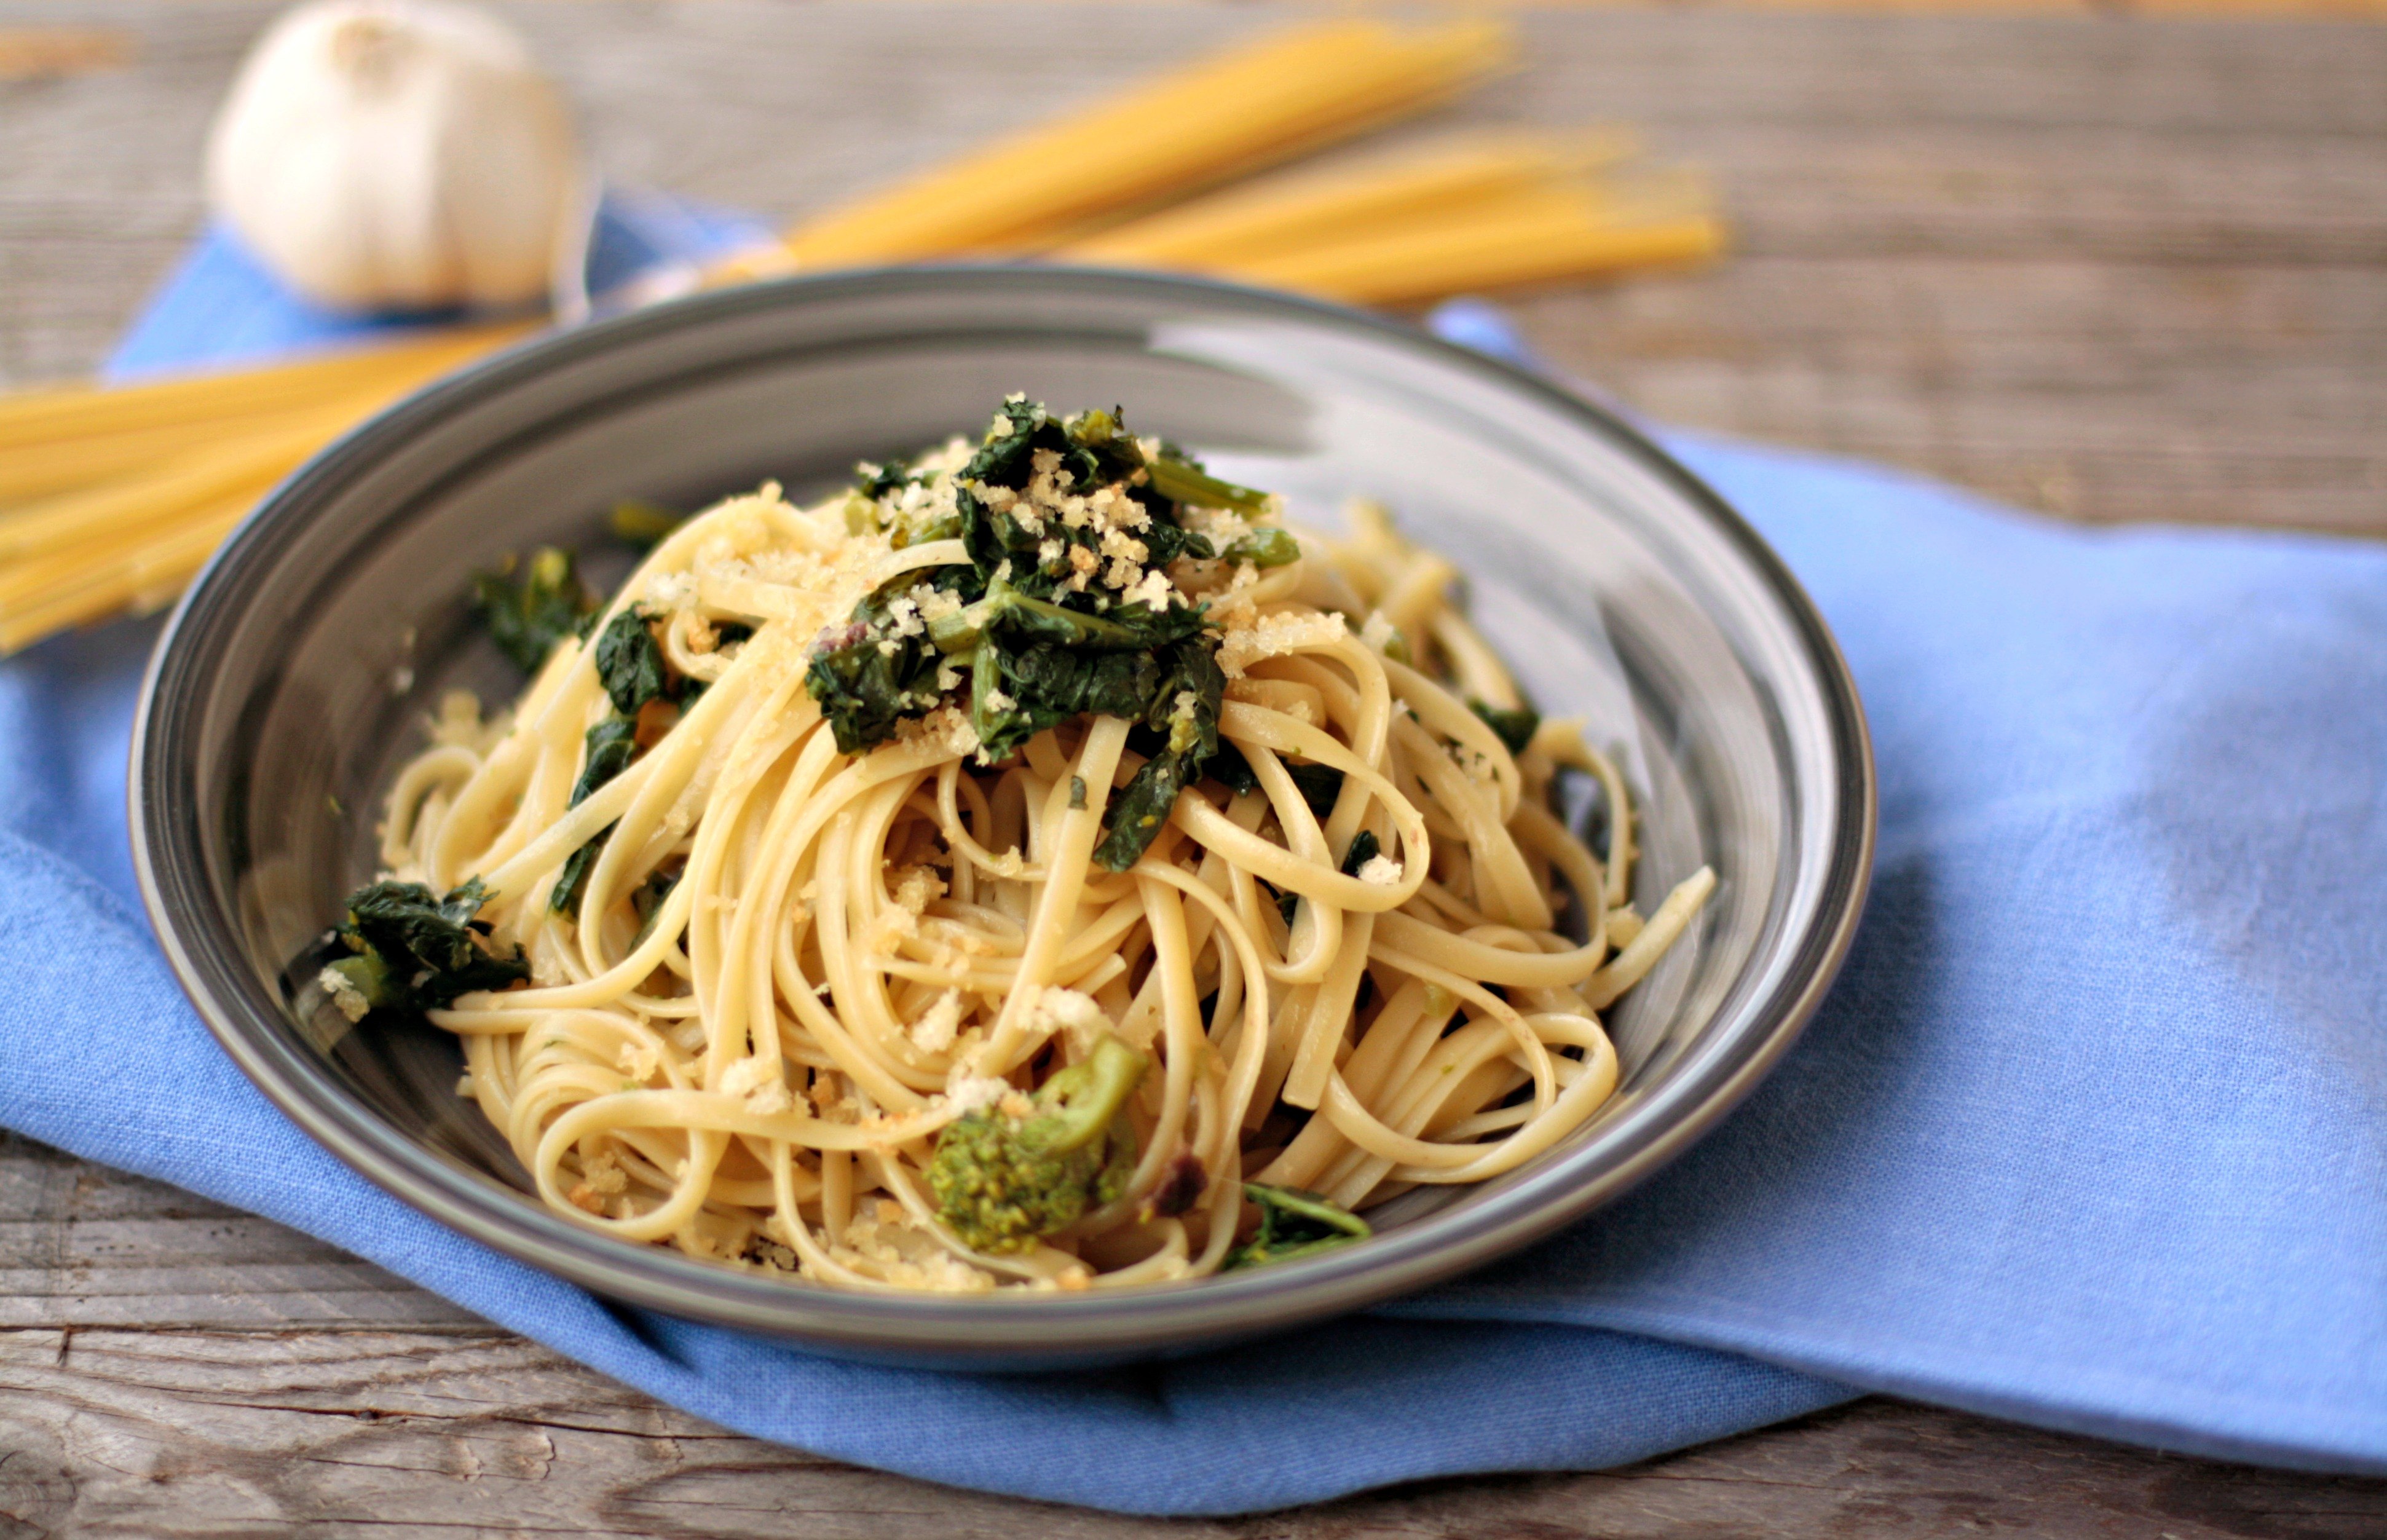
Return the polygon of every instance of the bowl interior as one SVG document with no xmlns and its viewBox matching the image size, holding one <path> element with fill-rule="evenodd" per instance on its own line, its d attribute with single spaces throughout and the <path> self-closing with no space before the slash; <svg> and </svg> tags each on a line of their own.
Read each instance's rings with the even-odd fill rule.
<svg viewBox="0 0 2387 1540">
<path fill-rule="evenodd" d="M 1862 889 L 1872 809 L 1861 718 L 1826 635 L 1753 535 L 1627 430 L 1518 374 L 1380 322 L 1229 288 L 1048 270 L 944 270 L 786 284 L 671 306 L 519 349 L 370 423 L 285 486 L 218 558 L 161 645 L 135 758 L 136 839 L 161 934 L 214 1029 L 277 1102 L 372 1178 L 486 1241 L 621 1297 L 854 1351 L 941 1360 L 1021 1362 L 1149 1350 L 1344 1308 L 1485 1259 L 1621 1191 L 1718 1116 L 1787 1041 L 1844 946 Z M 863 1299 L 729 1272 L 595 1236 L 539 1209 L 504 1142 L 454 1091 L 461 1056 L 444 1033 L 354 1031 L 334 1012 L 300 1018 L 285 971 L 372 871 L 381 794 L 441 695 L 459 687 L 500 702 L 521 683 L 471 620 L 469 576 L 535 543 L 574 546 L 595 583 L 617 580 L 632 555 L 601 535 L 604 510 L 627 496 L 688 509 L 770 477 L 800 498 L 845 478 L 852 463 L 979 429 L 1010 390 L 1065 408 L 1123 403 L 1131 425 L 1190 444 L 1235 478 L 1286 492 L 1297 522 L 1332 527 L 1345 497 L 1371 496 L 1466 573 L 1473 612 L 1546 714 L 1585 716 L 1593 739 L 1622 753 L 1640 801 L 1636 900 L 1644 912 L 1704 862 L 1722 880 L 1698 928 L 1611 1016 L 1626 1073 L 1618 1097 L 1558 1151 L 1483 1188 L 1422 1192 L 1389 1213 L 1382 1238 L 1311 1264 L 1115 1296 L 1034 1302 Z"/>
</svg>

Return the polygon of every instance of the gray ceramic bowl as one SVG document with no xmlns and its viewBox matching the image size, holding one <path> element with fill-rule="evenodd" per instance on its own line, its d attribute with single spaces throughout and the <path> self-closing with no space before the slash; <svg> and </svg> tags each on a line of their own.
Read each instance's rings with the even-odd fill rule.
<svg viewBox="0 0 2387 1540">
<path fill-rule="evenodd" d="M 476 1240 L 617 1299 L 865 1357 L 948 1365 L 1053 1365 L 1121 1358 L 1289 1327 L 1422 1286 L 1514 1249 L 1625 1192 L 1712 1126 L 1782 1054 L 1824 992 L 1854 929 L 1869 869 L 1875 802 L 1865 726 L 1827 630 L 1775 557 L 1719 499 L 1628 427 L 1542 381 L 1381 319 L 1230 286 L 1045 267 L 870 271 L 745 288 L 668 305 L 526 345 L 417 395 L 349 435 L 293 477 L 233 536 L 182 604 L 154 659 L 133 753 L 137 867 L 162 944 L 224 1048 L 282 1109 L 369 1180 Z M 1643 803 L 1642 907 L 1705 861 L 1723 879 L 1698 928 L 1612 1018 L 1627 1069 L 1620 1095 L 1567 1143 L 1503 1180 L 1409 1205 L 1369 1243 L 1294 1265 L 1114 1294 L 964 1300 L 857 1296 L 744 1274 L 600 1236 L 540 1207 L 504 1145 L 454 1090 L 461 1055 L 443 1034 L 365 1032 L 295 1014 L 284 970 L 370 874 L 378 797 L 440 692 L 461 684 L 503 700 L 520 684 L 469 619 L 468 574 L 535 542 L 580 546 L 600 579 L 627 566 L 600 536 L 601 511 L 626 495 L 687 508 L 773 476 L 797 493 L 832 484 L 854 462 L 979 427 L 1001 395 L 1017 389 L 1058 405 L 1126 403 L 1131 423 L 1190 443 L 1242 479 L 1288 491 L 1300 516 L 1329 519 L 1345 494 L 1373 494 L 1468 573 L 1475 612 L 1547 711 L 1585 710 L 1632 759 Z"/>
</svg>

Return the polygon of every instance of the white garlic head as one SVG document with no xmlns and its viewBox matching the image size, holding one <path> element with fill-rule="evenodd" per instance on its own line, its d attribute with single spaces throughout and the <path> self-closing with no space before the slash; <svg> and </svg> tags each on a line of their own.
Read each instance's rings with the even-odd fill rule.
<svg viewBox="0 0 2387 1540">
<path fill-rule="evenodd" d="M 277 276 L 311 299 L 348 309 L 510 305 L 544 294 L 560 244 L 579 214 L 580 165 L 571 117 L 555 88 L 539 73 L 523 39 L 487 13 L 443 0 L 314 0 L 282 16 L 255 44 L 214 123 L 207 151 L 208 190 L 213 210 Z"/>
</svg>

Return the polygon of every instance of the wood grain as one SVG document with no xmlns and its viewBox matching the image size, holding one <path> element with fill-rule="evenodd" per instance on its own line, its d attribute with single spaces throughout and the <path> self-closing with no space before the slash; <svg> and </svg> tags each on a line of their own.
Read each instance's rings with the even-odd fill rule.
<svg viewBox="0 0 2387 1540">
<path fill-rule="evenodd" d="M 549 1533 L 615 1536 L 955 1536 L 1531 1537 L 1913 1536 L 2009 1533 L 2051 1539 L 2373 1536 L 2387 1525 L 2387 1483 L 2300 1477 L 2153 1456 L 1920 1407 L 1868 1403 L 1614 1472 L 1421 1483 L 1284 1514 L 1232 1521 L 1141 1521 L 953 1491 L 737 1438 L 595 1377 L 538 1347 L 492 1332 L 17 1330 L 0 1332 L 0 1517 L 19 1534 L 180 1535 Z"/>
<path fill-rule="evenodd" d="M 2079 519 L 2188 519 L 2387 533 L 2387 28 L 2291 20 L 2153 20 L 2113 14 L 1835 14 L 1805 9 L 1619 6 L 1525 11 L 1528 68 L 1446 122 L 1634 120 L 1660 150 L 1711 166 L 1724 185 L 1739 249 L 1710 273 L 1528 296 L 1518 308 L 1540 347 L 1642 410 L 1673 422 L 1900 462 Z M 1878 1399 L 1623 1471 L 1436 1483 L 1235 1523 L 1147 1523 L 951 1492 L 738 1439 L 647 1400 L 311 1239 L 174 1191 L 0 1136 L 0 1534 L 472 1534 L 523 1530 L 599 1534 L 1445 1536 L 2034 1535 L 2318 1540 L 2387 1533 L 2387 1486 L 2191 1461 Z M 1287 9 L 1253 6 L 586 4 L 513 7 L 577 99 L 610 174 L 789 218 L 1092 91 L 1118 74 L 1268 25 Z M 11 0 L 11 28 L 118 29 L 134 41 L 122 69 L 0 84 L 0 380 L 88 371 L 198 228 L 196 146 L 241 47 L 272 7 L 199 0 Z"/>
<path fill-rule="evenodd" d="M 324 1325 L 477 1326 L 476 1318 L 368 1264 L 291 1230 L 167 1186 L 97 1167 L 0 1131 L 0 1328 L 80 1329 L 111 1327 L 226 1330 Z"/>
</svg>

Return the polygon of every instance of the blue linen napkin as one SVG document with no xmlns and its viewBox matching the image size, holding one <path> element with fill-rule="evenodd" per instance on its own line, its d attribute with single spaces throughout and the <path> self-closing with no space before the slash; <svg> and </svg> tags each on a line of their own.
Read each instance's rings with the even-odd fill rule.
<svg viewBox="0 0 2387 1540">
<path fill-rule="evenodd" d="M 227 233 L 218 228 L 206 233 L 134 322 L 107 363 L 107 377 L 121 380 L 202 364 L 227 365 L 459 318 L 457 311 L 394 317 L 328 309 L 291 295 Z M 770 227 L 748 215 L 662 193 L 607 186 L 597 202 L 581 263 L 584 293 L 597 301 L 667 264 L 695 261 L 769 240 Z"/>
<path fill-rule="evenodd" d="M 2387 879 L 2387 550 L 2312 536 L 2054 526 L 1898 473 L 1674 435 L 1667 443 L 1774 540 L 1834 625 L 1866 698 L 1883 788 L 1875 897 L 1846 971 L 1805 1040 L 1727 1124 L 1641 1191 L 1527 1254 L 1429 1294 L 1281 1341 L 1156 1367 L 1057 1376 L 957 1376 L 858 1367 L 608 1304 L 469 1243 L 380 1194 L 297 1133 L 221 1056 L 173 986 L 133 903 L 120 807 L 132 690 L 153 625 L 121 625 L 51 642 L 0 667 L 0 956 L 18 981 L 0 1039 L 0 1123 L 107 1164 L 155 1175 L 318 1234 L 638 1387 L 741 1432 L 952 1483 L 1146 1513 L 1245 1512 L 1433 1474 L 1610 1465 L 1805 1412 L 1867 1388 L 2175 1448 L 2342 1471 L 2387 1471 L 2387 933 L 2374 912 Z M 212 237 L 137 330 L 146 363 L 212 355 L 176 317 L 209 314 L 230 337 L 294 325 L 269 289 L 246 317 L 209 274 L 240 259 Z M 1494 312 L 1458 309 L 1446 328 L 1483 347 L 1514 348 Z"/>
</svg>

